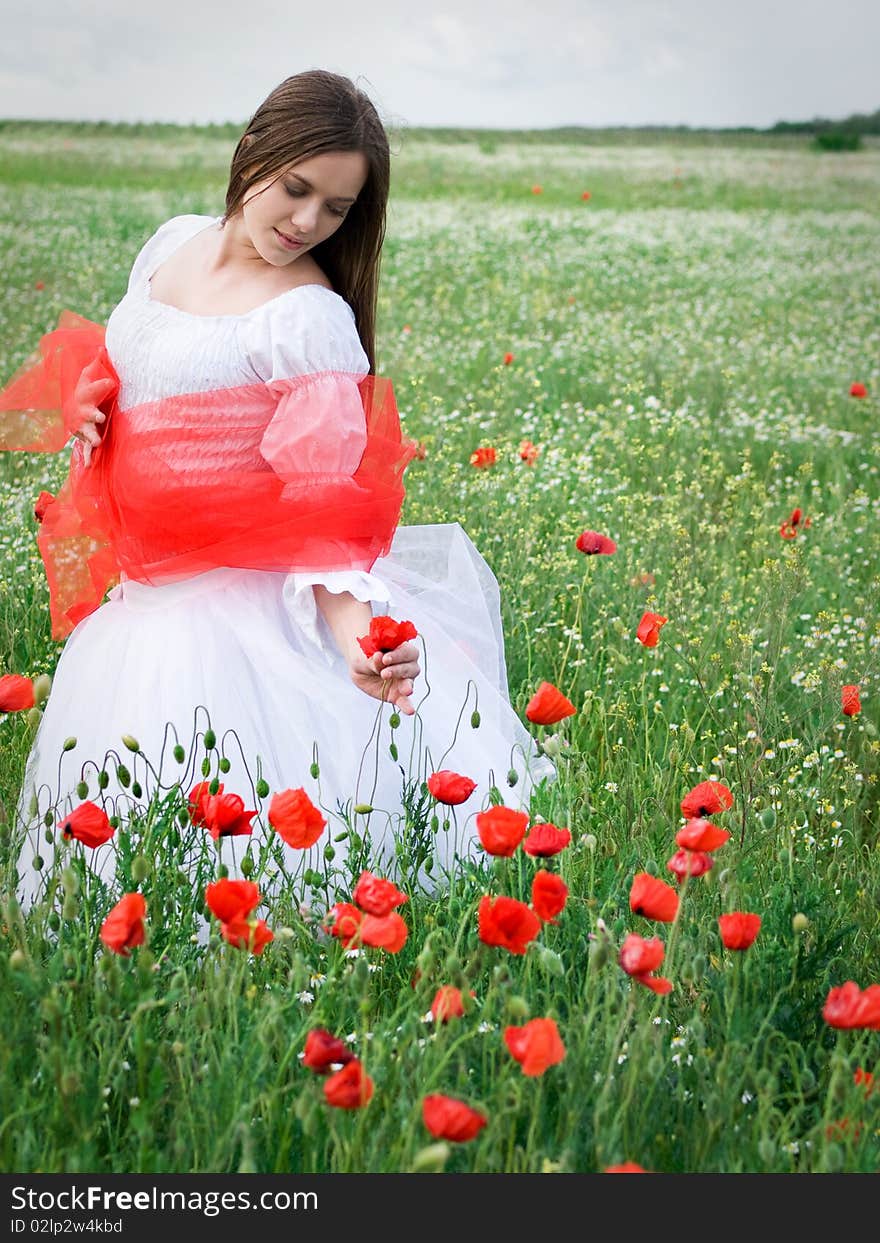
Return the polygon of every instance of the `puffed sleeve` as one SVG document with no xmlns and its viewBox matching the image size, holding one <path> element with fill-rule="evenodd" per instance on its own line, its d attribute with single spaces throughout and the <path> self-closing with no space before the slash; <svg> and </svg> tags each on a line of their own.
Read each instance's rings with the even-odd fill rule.
<svg viewBox="0 0 880 1243">
<path fill-rule="evenodd" d="M 278 384 L 279 403 L 260 444 L 260 452 L 282 479 L 293 481 L 303 473 L 353 474 L 359 466 L 366 443 L 364 411 L 358 385 L 369 370 L 369 363 L 358 336 L 353 311 L 341 297 L 321 285 L 308 285 L 291 290 L 270 302 L 251 326 L 247 350 L 256 374 L 271 385 Z M 359 570 L 330 572 L 321 570 L 287 574 L 282 592 L 289 616 L 331 664 L 339 656 L 335 641 L 315 601 L 313 587 L 318 583 L 334 594 L 349 592 L 361 601 L 381 606 L 372 610 L 380 613 L 391 598 L 387 587 L 377 575 Z M 282 381 L 305 376 L 305 381 L 292 389 Z"/>
<path fill-rule="evenodd" d="M 208 216 L 185 214 L 170 219 L 161 225 L 144 244 L 135 258 L 128 281 L 128 291 L 132 292 L 139 284 L 151 276 L 177 246 L 182 244 L 189 236 L 210 224 L 213 218 Z"/>
</svg>

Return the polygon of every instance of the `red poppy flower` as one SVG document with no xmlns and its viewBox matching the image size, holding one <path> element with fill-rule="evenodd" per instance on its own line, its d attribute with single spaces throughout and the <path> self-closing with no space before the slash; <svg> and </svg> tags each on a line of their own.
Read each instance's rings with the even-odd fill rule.
<svg viewBox="0 0 880 1243">
<path fill-rule="evenodd" d="M 583 201 L 589 201 L 591 197 L 591 192 L 588 190 L 583 190 L 581 197 Z"/>
<path fill-rule="evenodd" d="M 543 192 L 543 188 L 540 184 L 536 184 L 532 186 L 532 194 L 540 194 Z"/>
<path fill-rule="evenodd" d="M 526 952 L 527 944 L 537 936 L 541 928 L 541 922 L 532 909 L 524 903 L 510 897 L 502 896 L 495 898 L 484 896 L 480 901 L 478 912 L 479 939 L 486 944 L 505 948 L 515 954 L 521 955 Z"/>
<path fill-rule="evenodd" d="M 50 491 L 42 490 L 34 504 L 34 516 L 37 522 L 42 523 L 49 505 L 56 499 Z"/>
<path fill-rule="evenodd" d="M 236 918 L 228 922 L 221 923 L 220 928 L 221 936 L 230 944 L 236 948 L 245 949 L 259 956 L 266 945 L 274 939 L 274 934 L 263 920 L 248 920 L 244 918 Z"/>
<path fill-rule="evenodd" d="M 722 942 L 726 948 L 732 950 L 743 951 L 751 946 L 758 934 L 762 922 L 760 915 L 737 911 L 720 916 L 718 921 Z"/>
<path fill-rule="evenodd" d="M 866 1071 L 861 1067 L 857 1067 L 854 1073 L 853 1081 L 855 1086 L 863 1086 L 865 1091 L 865 1096 L 870 1096 L 876 1088 L 874 1073 Z"/>
<path fill-rule="evenodd" d="M 682 800 L 680 805 L 682 814 L 689 820 L 701 818 L 716 814 L 731 808 L 733 804 L 733 795 L 729 788 L 719 781 L 709 780 L 695 785 Z"/>
<path fill-rule="evenodd" d="M 452 1018 L 461 1017 L 465 1014 L 461 991 L 456 987 L 449 985 L 443 985 L 437 991 L 430 1007 L 430 1011 L 436 1023 L 446 1023 Z"/>
<path fill-rule="evenodd" d="M 629 580 L 630 586 L 635 587 L 650 588 L 654 586 L 656 582 L 655 575 L 650 572 L 643 571 L 638 573 Z"/>
<path fill-rule="evenodd" d="M 74 839 L 93 849 L 104 844 L 116 833 L 105 812 L 93 802 L 85 801 L 76 808 L 55 827 L 61 828 L 62 836 L 68 840 Z"/>
<path fill-rule="evenodd" d="M 509 1051 L 522 1068 L 523 1074 L 533 1077 L 542 1075 L 549 1067 L 562 1061 L 566 1055 L 566 1050 L 555 1021 L 550 1018 L 537 1018 L 527 1022 L 523 1027 L 509 1026 L 504 1029 L 504 1038 Z"/>
<path fill-rule="evenodd" d="M 880 1031 L 880 984 L 870 985 L 863 993 L 855 982 L 848 981 L 841 986 L 832 988 L 828 993 L 823 1010 L 823 1017 L 830 1026 L 841 1029 L 852 1029 L 861 1028 Z"/>
<path fill-rule="evenodd" d="M 324 1097 L 331 1106 L 346 1109 L 357 1109 L 367 1104 L 373 1095 L 374 1088 L 373 1081 L 365 1072 L 362 1064 L 357 1058 L 353 1058 L 340 1070 L 329 1076 L 323 1084 Z"/>
<path fill-rule="evenodd" d="M 100 940 L 113 952 L 128 957 L 130 948 L 142 944 L 145 938 L 144 918 L 146 914 L 146 901 L 140 893 L 128 893 L 123 896 L 110 911 L 100 927 Z"/>
<path fill-rule="evenodd" d="M 391 881 L 376 876 L 368 871 L 363 870 L 352 894 L 352 901 L 368 914 L 375 916 L 385 916 L 396 907 L 410 900 L 408 896 L 401 892 Z"/>
<path fill-rule="evenodd" d="M 842 712 L 846 715 L 853 716 L 861 712 L 860 693 L 860 688 L 858 684 L 850 684 L 842 686 L 841 695 Z"/>
<path fill-rule="evenodd" d="M 585 530 L 576 538 L 575 545 L 577 550 L 587 555 L 611 555 L 617 551 L 617 544 L 609 537 L 594 531 Z"/>
<path fill-rule="evenodd" d="M 628 1161 L 614 1165 L 606 1166 L 603 1172 L 613 1174 L 644 1173 L 649 1172 L 640 1165 L 632 1161 Z"/>
<path fill-rule="evenodd" d="M 308 1032 L 305 1044 L 303 1065 L 317 1073 L 323 1074 L 328 1072 L 332 1065 L 346 1065 L 355 1058 L 354 1053 L 345 1045 L 343 1041 L 324 1028 L 314 1028 Z"/>
<path fill-rule="evenodd" d="M 363 912 L 352 904 L 343 902 L 336 904 L 329 909 L 326 916 L 325 927 L 330 934 L 339 939 L 344 949 L 348 949 L 359 944 L 360 938 L 360 927 L 365 917 Z"/>
<path fill-rule="evenodd" d="M 659 938 L 644 939 L 636 934 L 628 934 L 619 952 L 618 962 L 622 969 L 639 983 L 658 994 L 666 994 L 672 991 L 672 982 L 665 978 L 652 975 L 653 971 L 662 963 L 665 952 L 664 947 Z"/>
<path fill-rule="evenodd" d="M 520 458 L 529 465 L 534 465 L 539 456 L 539 449 L 531 440 L 525 439 L 520 442 L 518 453 Z"/>
<path fill-rule="evenodd" d="M 407 925 L 400 915 L 395 912 L 380 916 L 365 914 L 359 926 L 358 934 L 360 942 L 367 946 L 384 949 L 390 953 L 397 953 L 406 942 L 408 935 Z"/>
<path fill-rule="evenodd" d="M 481 446 L 470 455 L 469 461 L 471 465 L 477 468 L 486 468 L 493 465 L 497 462 L 497 452 L 493 446 Z"/>
<path fill-rule="evenodd" d="M 200 805 L 204 823 L 212 838 L 216 841 L 223 837 L 251 834 L 253 829 L 251 822 L 257 811 L 245 809 L 244 801 L 237 793 L 218 793 L 214 795 L 208 795 L 202 800 Z"/>
<path fill-rule="evenodd" d="M 536 724 L 543 725 L 554 724 L 567 717 L 576 714 L 577 708 L 555 685 L 543 680 L 526 707 L 525 714 L 528 720 Z"/>
<path fill-rule="evenodd" d="M 686 877 L 699 877 L 713 868 L 713 860 L 709 854 L 700 850 L 680 849 L 667 862 L 667 868 L 675 875 L 679 882 L 683 881 Z"/>
<path fill-rule="evenodd" d="M 435 799 L 447 805 L 458 805 L 466 801 L 476 788 L 476 783 L 468 777 L 449 770 L 441 770 L 430 775 L 427 780 L 428 789 Z"/>
<path fill-rule="evenodd" d="M 531 893 L 532 907 L 540 919 L 544 922 L 554 921 L 556 916 L 564 909 L 568 894 L 568 887 L 558 875 L 545 870 L 539 870 L 533 880 Z"/>
<path fill-rule="evenodd" d="M 658 645 L 660 629 L 668 621 L 666 617 L 650 611 L 645 611 L 636 631 L 636 638 L 646 647 L 654 647 Z"/>
<path fill-rule="evenodd" d="M 45 287 L 45 283 L 41 280 L 37 280 L 34 285 L 35 290 L 42 291 Z"/>
<path fill-rule="evenodd" d="M 527 854 L 537 857 L 550 857 L 559 853 L 571 843 L 571 834 L 568 828 L 560 828 L 548 822 L 541 822 L 532 826 L 523 843 L 523 849 Z"/>
<path fill-rule="evenodd" d="M 205 827 L 206 823 L 204 813 L 206 800 L 211 796 L 210 788 L 211 782 L 203 781 L 196 784 L 190 792 L 188 796 L 187 810 L 192 824 L 196 827 Z M 224 790 L 224 783 L 218 783 L 216 794 L 222 794 Z"/>
<path fill-rule="evenodd" d="M 646 918 L 662 922 L 672 922 L 675 918 L 679 904 L 678 895 L 673 887 L 645 872 L 640 872 L 634 878 L 629 897 L 630 907 L 633 912 L 642 915 Z"/>
<path fill-rule="evenodd" d="M 800 508 L 795 508 L 788 519 L 781 524 L 780 529 L 780 535 L 786 539 L 792 539 L 796 537 L 799 527 L 805 529 L 810 527 L 811 521 L 810 517 L 804 518 Z"/>
<path fill-rule="evenodd" d="M 501 805 L 497 805 L 476 814 L 476 824 L 481 843 L 486 851 L 492 855 L 504 857 L 512 856 L 525 834 L 529 821 L 528 813 L 519 811 Z"/>
<path fill-rule="evenodd" d="M 273 796 L 268 813 L 269 823 L 287 845 L 295 849 L 308 849 L 316 843 L 323 833 L 327 822 L 319 810 L 315 807 L 303 787 L 278 792 Z"/>
<path fill-rule="evenodd" d="M 507 365 L 511 364 L 514 360 L 515 356 L 512 352 L 506 352 L 503 359 L 504 364 Z"/>
<path fill-rule="evenodd" d="M 359 637 L 357 641 L 365 655 L 369 657 L 380 651 L 384 653 L 394 650 L 407 641 L 417 637 L 417 630 L 411 621 L 405 620 L 399 622 L 387 615 L 372 617 L 367 636 Z"/>
<path fill-rule="evenodd" d="M 30 709 L 35 706 L 35 699 L 32 679 L 16 674 L 9 674 L 0 677 L 0 713 L 8 713 Z"/>
<path fill-rule="evenodd" d="M 850 396 L 860 398 L 865 398 L 868 394 L 868 390 L 864 383 L 860 382 L 852 382 L 849 392 Z"/>
<path fill-rule="evenodd" d="M 259 904 L 261 899 L 257 884 L 249 880 L 224 878 L 207 885 L 205 891 L 205 902 L 212 914 L 222 922 L 231 922 L 238 919 L 246 919 Z"/>
<path fill-rule="evenodd" d="M 486 1115 L 453 1098 L 439 1094 L 425 1096 L 422 1103 L 422 1113 L 424 1125 L 434 1137 L 458 1143 L 472 1140 L 488 1122 Z"/>
<path fill-rule="evenodd" d="M 731 836 L 730 832 L 701 817 L 691 818 L 684 827 L 677 832 L 675 840 L 678 845 L 686 850 L 702 852 L 712 852 L 724 845 Z"/>
</svg>

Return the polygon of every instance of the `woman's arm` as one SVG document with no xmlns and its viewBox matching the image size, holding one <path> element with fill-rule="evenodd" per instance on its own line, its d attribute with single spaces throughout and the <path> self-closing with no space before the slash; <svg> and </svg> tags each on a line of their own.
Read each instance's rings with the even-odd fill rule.
<svg viewBox="0 0 880 1243">
<path fill-rule="evenodd" d="M 327 622 L 336 642 L 348 665 L 352 681 L 365 693 L 393 704 L 408 716 L 416 712 L 411 702 L 414 679 L 419 675 L 418 649 L 414 643 L 407 642 L 390 652 L 378 652 L 367 659 L 356 639 L 368 635 L 372 612 L 370 604 L 358 600 L 349 592 L 333 593 L 321 584 L 313 584 L 313 590 L 317 606 Z"/>
</svg>

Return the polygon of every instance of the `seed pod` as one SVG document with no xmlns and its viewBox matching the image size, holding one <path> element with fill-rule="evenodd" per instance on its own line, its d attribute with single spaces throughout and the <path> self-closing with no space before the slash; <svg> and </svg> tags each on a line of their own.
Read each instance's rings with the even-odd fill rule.
<svg viewBox="0 0 880 1243">
<path fill-rule="evenodd" d="M 396 761 L 398 758 L 398 749 L 395 743 L 391 743 L 389 746 L 389 753 L 392 760 Z"/>
<path fill-rule="evenodd" d="M 810 924 L 809 918 L 803 912 L 797 912 L 792 919 L 792 928 L 795 933 L 800 933 L 806 931 Z"/>
<path fill-rule="evenodd" d="M 309 770 L 310 774 L 313 779 L 318 779 L 320 774 L 320 770 L 319 766 L 317 762 L 312 762 Z"/>
<path fill-rule="evenodd" d="M 33 681 L 33 690 L 35 702 L 38 705 L 42 704 L 48 697 L 51 690 L 52 680 L 51 676 L 45 673 L 37 676 Z"/>
<path fill-rule="evenodd" d="M 178 743 L 173 747 L 173 755 L 175 760 L 179 763 L 183 763 L 185 759 L 185 752 L 183 746 Z"/>
<path fill-rule="evenodd" d="M 216 795 L 219 791 L 219 787 L 220 783 L 218 778 L 214 777 L 209 784 L 209 794 Z"/>
<path fill-rule="evenodd" d="M 146 879 L 150 872 L 150 862 L 144 855 L 138 854 L 133 858 L 131 866 L 131 872 L 132 878 L 135 883 L 141 883 Z"/>
<path fill-rule="evenodd" d="M 119 764 L 116 771 L 117 778 L 120 784 L 124 787 L 128 787 L 131 780 L 131 775 L 128 769 L 125 765 Z"/>
<path fill-rule="evenodd" d="M 265 798 L 268 796 L 270 788 L 267 782 L 261 777 L 256 784 L 256 792 L 259 798 Z"/>
<path fill-rule="evenodd" d="M 323 856 L 327 861 L 331 861 L 335 858 L 336 852 L 332 845 L 328 843 L 324 848 L 323 852 Z"/>
<path fill-rule="evenodd" d="M 106 789 L 109 784 L 110 777 L 107 771 L 103 769 L 98 774 L 97 781 L 99 789 Z"/>
<path fill-rule="evenodd" d="M 89 788 L 88 783 L 84 780 L 82 780 L 77 784 L 76 789 L 77 797 L 83 800 L 87 799 L 89 794 Z"/>
<path fill-rule="evenodd" d="M 470 722 L 473 729 L 480 728 L 481 718 L 479 711 L 475 709 L 471 715 Z"/>
<path fill-rule="evenodd" d="M 229 758 L 224 756 L 219 759 L 219 768 L 221 772 L 225 774 L 230 771 L 231 765 Z"/>
<path fill-rule="evenodd" d="M 213 750 L 216 745 L 216 735 L 213 729 L 208 728 L 205 732 L 204 737 L 204 745 L 207 750 Z"/>
<path fill-rule="evenodd" d="M 508 786 L 512 787 L 516 785 L 519 779 L 519 774 L 512 767 L 507 774 L 507 782 Z"/>
<path fill-rule="evenodd" d="M 399 713 L 395 711 L 389 716 L 389 724 L 392 729 L 399 727 L 401 720 Z"/>
<path fill-rule="evenodd" d="M 135 780 L 132 784 L 132 793 L 135 798 L 141 798 L 143 794 L 143 790 L 141 784 Z"/>
<path fill-rule="evenodd" d="M 64 920 L 69 922 L 77 918 L 79 914 L 79 904 L 75 897 L 69 895 L 63 900 L 61 915 Z"/>
<path fill-rule="evenodd" d="M 255 863 L 253 857 L 247 854 L 242 858 L 240 867 L 242 873 L 246 878 L 252 875 L 255 867 Z"/>
</svg>

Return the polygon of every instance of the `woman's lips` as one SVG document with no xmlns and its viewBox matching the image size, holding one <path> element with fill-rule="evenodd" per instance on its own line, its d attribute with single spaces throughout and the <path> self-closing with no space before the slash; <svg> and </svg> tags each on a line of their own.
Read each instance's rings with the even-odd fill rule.
<svg viewBox="0 0 880 1243">
<path fill-rule="evenodd" d="M 281 232 L 276 228 L 274 231 L 279 241 L 286 249 L 293 250 L 301 249 L 304 243 L 296 240 Z"/>
</svg>

